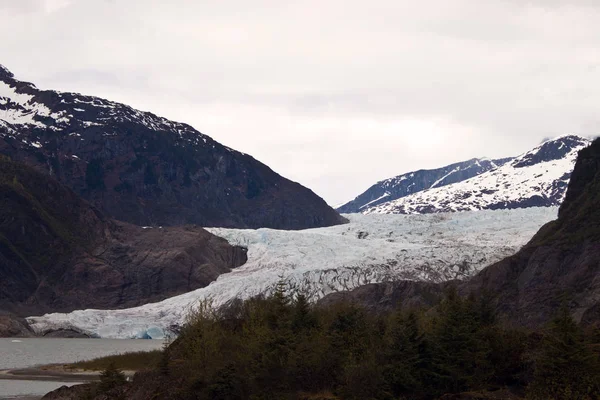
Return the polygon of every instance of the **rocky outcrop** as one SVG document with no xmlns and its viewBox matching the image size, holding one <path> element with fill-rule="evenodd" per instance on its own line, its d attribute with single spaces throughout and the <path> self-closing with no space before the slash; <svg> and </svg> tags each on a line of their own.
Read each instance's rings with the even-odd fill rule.
<svg viewBox="0 0 600 400">
<path fill-rule="evenodd" d="M 339 302 L 351 302 L 361 304 L 371 311 L 378 312 L 393 310 L 399 304 L 408 309 L 426 307 L 430 307 L 436 304 L 441 299 L 444 289 L 454 283 L 451 281 L 441 284 L 419 281 L 398 281 L 394 282 L 387 282 L 364 285 L 350 291 L 343 291 L 331 293 L 323 298 L 318 302 L 318 306 L 327 306 Z"/>
<path fill-rule="evenodd" d="M 343 223 L 344 219 L 312 191 L 279 175 L 252 157 L 224 146 L 186 124 L 174 122 L 147 112 L 142 112 L 125 105 L 94 97 L 39 89 L 29 83 L 16 80 L 8 70 L 0 67 L 0 153 L 31 165 L 61 181 L 106 214 L 119 220 L 141 225 L 172 226 L 187 224 L 215 227 L 298 229 L 327 226 Z"/>
<path fill-rule="evenodd" d="M 80 384 L 82 385 L 67 386 L 63 386 L 49 393 L 42 397 L 43 400 L 70 400 L 91 399 L 95 399 L 94 392 L 95 385 L 91 384 Z M 103 397 L 106 399 L 106 396 Z"/>
<path fill-rule="evenodd" d="M 88 308 L 115 308 L 130 307 L 160 300 L 205 286 L 219 276 L 246 262 L 246 249 L 234 246 L 196 226 L 146 228 L 112 220 L 54 179 L 27 166 L 0 156 L 0 309 L 7 310 L 23 315 Z"/>
<path fill-rule="evenodd" d="M 45 395 L 41 400 L 78 400 L 82 399 L 99 400 L 123 399 L 132 400 L 163 399 L 180 399 L 177 391 L 182 383 L 180 379 L 172 376 L 167 377 L 154 371 L 149 370 L 135 373 L 132 381 L 112 389 L 106 392 L 100 389 L 97 383 L 90 383 L 68 387 L 64 386 L 53 391 Z"/>
<path fill-rule="evenodd" d="M 560 209 L 558 219 L 544 226 L 520 252 L 487 268 L 464 285 L 464 291 L 484 291 L 496 294 L 498 309 L 508 320 L 519 325 L 534 326 L 545 323 L 563 302 L 568 305 L 576 319 L 584 324 L 593 324 L 600 323 L 600 140 L 595 140 L 591 146 L 581 151 L 576 164 L 565 200 Z"/>
<path fill-rule="evenodd" d="M 30 337 L 34 336 L 34 332 L 32 330 L 29 326 L 26 320 L 22 319 L 10 314 L 4 313 L 0 313 L 0 337 Z"/>
</svg>

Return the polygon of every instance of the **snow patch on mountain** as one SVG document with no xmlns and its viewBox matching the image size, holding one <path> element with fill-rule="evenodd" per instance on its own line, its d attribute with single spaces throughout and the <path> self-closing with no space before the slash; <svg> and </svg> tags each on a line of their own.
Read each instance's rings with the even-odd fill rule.
<svg viewBox="0 0 600 400">
<path fill-rule="evenodd" d="M 80 310 L 65 314 L 57 313 L 27 319 L 37 333 L 55 329 L 75 328 L 104 338 L 161 337 L 172 327 L 182 325 L 189 311 L 201 300 L 210 298 L 217 307 L 236 298 L 247 298 L 270 291 L 281 278 L 292 287 L 304 291 L 313 301 L 335 291 L 352 289 L 365 284 L 396 280 L 418 280 L 436 282 L 470 277 L 486 266 L 514 253 L 531 238 L 540 226 L 556 217 L 557 208 L 531 208 L 525 209 L 425 215 L 347 215 L 350 224 L 299 231 L 284 231 L 268 229 L 248 230 L 213 228 L 211 232 L 227 239 L 231 244 L 246 246 L 248 250 L 248 263 L 222 276 L 206 287 L 156 303 L 123 310 Z"/>
<path fill-rule="evenodd" d="M 506 209 L 539 206 L 559 206 L 563 201 L 571 174 L 579 151 L 591 144 L 589 139 L 573 135 L 565 135 L 545 142 L 505 164 L 464 181 L 441 187 L 433 188 L 416 193 L 363 210 L 364 214 L 410 214 L 467 211 L 490 209 Z"/>
<path fill-rule="evenodd" d="M 0 127 L 12 126 L 14 128 L 25 126 L 41 130 L 48 129 L 55 131 L 70 131 L 111 125 L 117 122 L 128 122 L 141 125 L 158 132 L 174 132 L 185 142 L 196 145 L 206 145 L 210 139 L 210 145 L 215 145 L 209 137 L 198 132 L 188 125 L 183 123 L 175 122 L 148 112 L 144 112 L 123 104 L 91 96 L 65 92 L 40 90 L 33 84 L 16 80 L 9 70 L 0 64 Z M 12 133 L 35 135 L 36 133 L 11 128 Z M 0 131 L 0 136 L 7 134 Z M 77 117 L 71 114 L 73 110 Z"/>
<path fill-rule="evenodd" d="M 336 208 L 339 212 L 346 213 L 352 213 L 363 212 L 378 205 L 392 201 L 425 190 L 443 186 L 462 181 L 481 174 L 487 171 L 502 165 L 511 160 L 510 158 L 494 160 L 486 159 L 474 159 L 449 165 L 441 168 L 429 170 L 419 170 L 401 175 L 378 182 L 353 200 Z"/>
</svg>

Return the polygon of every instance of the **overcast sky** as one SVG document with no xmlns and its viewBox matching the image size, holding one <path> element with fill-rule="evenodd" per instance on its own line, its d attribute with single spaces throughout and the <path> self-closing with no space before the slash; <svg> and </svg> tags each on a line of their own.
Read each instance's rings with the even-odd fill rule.
<svg viewBox="0 0 600 400">
<path fill-rule="evenodd" d="M 291 1 L 283 0 L 0 0 L 0 61 L 19 78 L 34 82 L 38 87 L 98 95 L 189 124 L 226 145 L 254 156 L 281 174 L 307 186 L 333 205 L 352 199 L 378 180 L 416 169 L 436 167 L 479 156 L 497 157 L 521 154 L 547 137 L 570 133 L 593 136 L 600 132 L 600 0 L 437 0 L 314 0 Z"/>
</svg>

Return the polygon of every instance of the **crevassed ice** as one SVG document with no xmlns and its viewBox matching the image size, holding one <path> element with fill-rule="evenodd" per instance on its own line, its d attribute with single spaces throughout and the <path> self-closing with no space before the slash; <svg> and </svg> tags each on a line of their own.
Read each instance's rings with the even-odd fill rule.
<svg viewBox="0 0 600 400">
<path fill-rule="evenodd" d="M 247 230 L 212 228 L 211 232 L 228 240 L 231 244 L 246 246 L 248 250 L 248 262 L 230 273 L 222 275 L 209 286 L 159 302 L 122 310 L 81 310 L 66 314 L 56 313 L 27 319 L 34 329 L 41 332 L 51 329 L 75 327 L 104 338 L 162 337 L 171 325 L 182 325 L 189 310 L 201 300 L 211 298 L 217 307 L 235 298 L 247 298 L 271 290 L 280 279 L 305 292 L 314 300 L 334 291 L 350 289 L 369 283 L 397 280 L 420 280 L 438 282 L 456 278 L 463 279 L 474 274 L 486 266 L 514 253 L 533 236 L 540 226 L 556 217 L 557 207 L 420 215 L 347 215 L 350 224 L 299 231 L 282 231 L 269 229 Z"/>
</svg>

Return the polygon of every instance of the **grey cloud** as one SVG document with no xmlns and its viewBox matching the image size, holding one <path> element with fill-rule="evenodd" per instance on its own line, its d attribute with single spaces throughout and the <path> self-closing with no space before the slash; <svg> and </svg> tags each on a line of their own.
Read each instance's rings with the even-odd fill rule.
<svg viewBox="0 0 600 400">
<path fill-rule="evenodd" d="M 7 12 L 31 12 L 42 9 L 44 5 L 43 0 L 17 0 L 19 1 L 11 0 L 0 0 L 0 11 Z"/>
<path fill-rule="evenodd" d="M 11 39 L 0 42 L 1 62 L 22 78 L 35 82 L 38 86 L 101 95 L 189 123 L 225 144 L 256 156 L 279 172 L 309 186 L 333 204 L 351 198 L 373 182 L 408 170 L 430 167 L 477 156 L 502 156 L 516 154 L 538 143 L 544 137 L 566 133 L 595 134 L 599 131 L 596 108 L 600 101 L 600 26 L 598 1 L 511 1 L 445 0 L 421 2 L 389 0 L 361 1 L 239 1 L 214 2 L 139 0 L 94 1 L 90 0 L 0 1 L 0 34 Z"/>
</svg>

